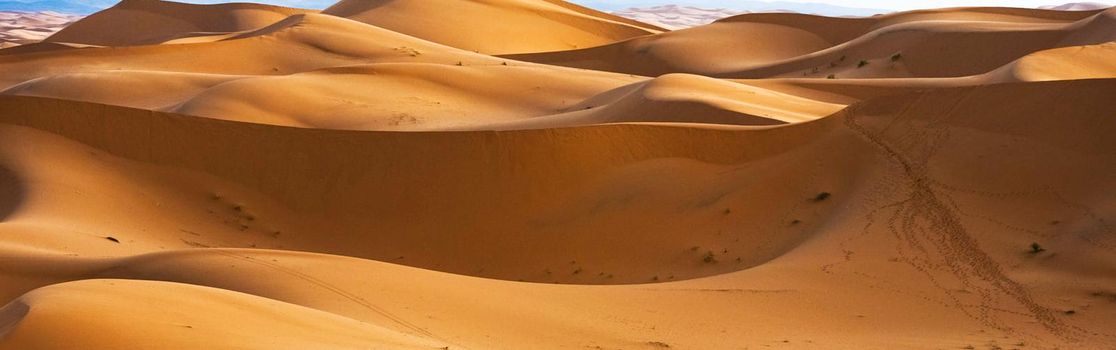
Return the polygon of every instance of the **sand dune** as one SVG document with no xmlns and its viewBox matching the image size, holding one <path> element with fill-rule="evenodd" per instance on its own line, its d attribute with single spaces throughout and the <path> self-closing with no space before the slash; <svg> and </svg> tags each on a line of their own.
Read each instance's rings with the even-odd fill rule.
<svg viewBox="0 0 1116 350">
<path fill-rule="evenodd" d="M 4 340 L 1 349 L 37 349 L 86 348 L 90 349 L 137 348 L 337 349 L 352 349 L 373 344 L 394 349 L 434 349 L 436 342 L 424 341 L 329 313 L 282 303 L 259 297 L 222 290 L 182 284 L 128 280 L 91 280 L 54 285 L 33 291 L 0 309 L 0 325 L 0 333 Z M 65 337 L 48 337 L 62 323 L 67 324 L 71 333 Z M 142 331 L 123 336 L 121 329 L 129 329 L 138 324 L 144 324 Z M 158 305 L 158 309 L 136 309 L 135 304 Z"/>
<path fill-rule="evenodd" d="M 619 40 L 659 32 L 662 28 L 587 9 L 562 1 L 536 0 L 440 0 L 420 1 L 377 0 L 373 1 L 342 1 L 322 13 L 349 18 L 420 38 L 467 50 L 490 54 L 505 54 L 564 50 L 603 45 Z"/>
<path fill-rule="evenodd" d="M 110 8 L 82 19 L 49 37 L 44 41 L 105 46 L 122 46 L 156 44 L 183 38 L 255 30 L 272 24 L 292 15 L 306 13 L 310 11 L 265 5 L 242 3 L 207 5 L 199 5 L 157 0 L 125 0 Z"/>
<path fill-rule="evenodd" d="M 786 105 L 757 106 L 774 98 L 761 96 L 742 104 L 731 100 L 754 96 L 747 86 L 713 80 L 665 78 L 653 81 L 653 88 L 655 105 L 645 105 L 646 99 L 625 98 L 624 106 L 591 110 L 615 102 L 609 91 L 643 80 L 630 76 L 525 63 L 463 51 L 390 32 L 379 28 L 326 15 L 307 14 L 293 16 L 264 28 L 215 42 L 121 48 L 67 49 L 12 55 L 1 68 L 9 85 L 0 94 L 52 97 L 190 114 L 212 118 L 301 127 L 362 130 L 419 130 L 551 127 L 621 122 L 685 122 L 760 125 L 808 120 L 824 116 L 842 107 L 795 100 Z M 693 117 L 687 105 L 696 103 L 716 115 Z M 135 94 L 116 94 L 120 89 L 144 86 Z M 709 96 L 688 91 L 696 82 Z M 365 44 L 355 48 L 341 42 L 349 38 Z M 254 60 L 231 62 L 228 57 L 254 56 Z M 299 104 L 287 99 L 296 90 Z M 288 55 L 293 49 L 306 53 L 298 56 Z M 199 58 L 187 61 L 176 59 L 189 55 Z M 571 114 L 574 109 L 592 111 Z"/>
<path fill-rule="evenodd" d="M 38 42 L 80 18 L 79 16 L 50 12 L 14 12 L 0 11 L 0 49 L 12 47 L 25 44 Z"/>
<path fill-rule="evenodd" d="M 1113 306 L 1103 296 L 1114 281 L 1085 277 L 1110 275 L 1112 236 L 1098 220 L 1114 213 L 1108 194 L 1116 190 L 1111 150 L 1113 80 L 1082 80 L 936 90 L 874 100 L 820 121 L 764 130 L 635 125 L 529 131 L 404 134 L 306 130 L 181 117 L 59 100 L 3 97 L 4 122 L 36 128 L 4 127 L 4 141 L 12 145 L 55 145 L 34 156 L 5 144 L 4 165 L 24 199 L 4 222 L 6 258 L 27 263 L 1 265 L 6 295 L 12 298 L 45 285 L 92 278 L 150 279 L 192 284 L 253 294 L 332 313 L 382 327 L 380 342 L 424 342 L 465 348 L 560 347 L 564 346 L 726 348 L 741 344 L 844 348 L 901 344 L 914 348 L 961 347 L 973 344 L 1103 347 L 1114 339 L 1104 331 Z M 246 237 L 278 243 L 285 249 L 329 252 L 470 275 L 569 283 L 661 282 L 703 275 L 715 277 L 682 282 L 604 287 L 566 286 L 482 280 L 345 258 L 256 250 L 175 250 L 197 245 L 247 247 Z M 20 235 L 23 226 L 50 220 L 60 227 L 88 224 L 61 224 L 70 188 L 98 188 L 122 206 L 106 206 L 102 228 L 72 233 L 48 226 L 39 234 Z M 152 185 L 54 185 L 61 173 L 144 178 Z M 35 171 L 27 162 L 49 165 L 90 163 L 116 171 Z M 119 295 L 115 288 L 61 286 L 62 295 Z M 231 301 L 204 305 L 215 309 L 251 301 L 228 293 L 190 287 L 181 292 L 227 295 Z M 254 215 L 246 230 L 221 229 L 221 216 Z M 128 281 L 121 289 L 176 291 L 178 286 Z M 181 218 L 178 207 L 218 211 L 212 219 Z M 317 313 L 282 311 L 289 322 L 312 322 Z M 528 183 L 533 192 L 516 195 L 494 189 Z M 70 310 L 70 302 L 43 296 L 38 303 Z M 444 222 L 414 221 L 407 215 L 437 214 Z M 1041 241 L 1048 253 L 1028 253 L 1031 241 Z M 351 332 L 340 322 L 329 344 Z M 117 197 L 122 189 L 157 202 Z M 792 327 L 780 319 L 787 314 L 805 315 Z M 47 231 L 59 236 L 56 245 L 39 242 Z M 163 305 L 142 295 L 128 304 Z M 514 223 L 518 217 L 531 218 L 528 231 Z M 282 154 L 304 154 L 296 167 Z M 994 103 L 1010 96 L 1020 102 L 1009 107 Z M 46 321 L 27 327 L 51 334 Z M 261 227 L 283 227 L 275 238 Z M 727 305 L 757 305 L 745 313 Z M 298 345 L 325 340 L 299 336 Z M 57 159 L 67 152 L 85 161 Z M 119 244 L 97 236 L 109 231 Z M 548 151 L 531 143 L 558 144 Z M 324 177 L 339 179 L 328 183 L 307 180 Z M 116 225 L 144 222 L 132 230 Z M 139 252 L 173 251 L 134 257 Z M 832 197 L 814 201 L 821 191 Z"/>
<path fill-rule="evenodd" d="M 5 87 L 37 78 L 73 73 L 129 70 L 240 75 L 281 75 L 331 67 L 381 62 L 420 62 L 450 64 L 464 63 L 475 64 L 498 64 L 508 61 L 447 47 L 360 23 L 326 15 L 308 14 L 293 16 L 267 27 L 222 41 L 177 45 L 162 45 L 116 48 L 94 48 L 24 53 L 16 55 L 0 55 L 0 69 L 3 73 L 0 83 Z"/>
<path fill-rule="evenodd" d="M 953 77 L 984 73 L 1033 52 L 1051 48 L 1102 43 L 1113 40 L 1113 11 L 1104 12 L 1090 11 L 1072 12 L 1018 9 L 963 8 L 957 9 L 906 12 L 867 18 L 831 18 L 797 14 L 747 14 L 722 20 L 710 25 L 629 40 L 601 47 L 570 51 L 505 56 L 514 59 L 549 64 L 652 76 L 670 73 L 690 73 L 729 78 L 765 78 L 779 76 L 825 78 L 832 75 L 836 78 Z M 988 46 L 987 42 L 1012 42 L 1012 45 Z M 749 43 L 745 46 L 728 44 L 735 40 Z"/>
<path fill-rule="evenodd" d="M 1109 42 L 1105 44 L 1067 47 L 1043 51 L 1028 55 L 990 74 L 994 76 L 1002 75 L 1006 79 L 1021 81 L 1067 80 L 1076 79 L 1105 78 L 1116 77 L 1116 61 L 1111 60 L 1116 54 L 1116 42 Z"/>
<path fill-rule="evenodd" d="M 674 33 L 555 0 L 342 1 L 324 13 L 251 4 L 201 5 L 129 0 L 60 32 L 55 40 L 0 51 L 0 349 L 743 349 L 1108 349 L 1116 342 L 1116 234 L 1109 219 L 1116 216 L 1116 77 L 1113 10 L 1077 12 L 988 8 L 926 10 L 855 19 L 788 14 L 745 15 Z"/>
</svg>

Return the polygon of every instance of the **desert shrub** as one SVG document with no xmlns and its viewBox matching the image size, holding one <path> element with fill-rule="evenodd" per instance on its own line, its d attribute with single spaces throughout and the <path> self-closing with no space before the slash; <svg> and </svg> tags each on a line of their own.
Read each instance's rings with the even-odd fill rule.
<svg viewBox="0 0 1116 350">
<path fill-rule="evenodd" d="M 1035 254 L 1040 253 L 1045 251 L 1046 249 L 1036 242 L 1035 242 L 1030 245 L 1031 251 L 1031 253 Z"/>
</svg>

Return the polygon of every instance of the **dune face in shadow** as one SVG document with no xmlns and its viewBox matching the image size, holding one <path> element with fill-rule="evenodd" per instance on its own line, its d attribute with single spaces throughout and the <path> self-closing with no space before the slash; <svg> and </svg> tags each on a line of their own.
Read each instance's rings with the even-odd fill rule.
<svg viewBox="0 0 1116 350">
<path fill-rule="evenodd" d="M 750 14 L 673 32 L 556 0 L 342 1 L 322 12 L 252 4 L 195 5 L 151 0 L 129 0 L 74 24 L 47 42 L 0 50 L 0 305 L 0 350 L 53 349 L 758 349 L 1105 349 L 1116 343 L 1116 231 L 1116 103 L 1114 10 L 1075 12 L 995 8 L 922 10 L 863 18 L 833 18 L 793 14 Z"/>
<path fill-rule="evenodd" d="M 25 195 L 25 190 L 20 180 L 13 171 L 0 164 L 0 221 L 1 223 L 17 210 Z"/>
<path fill-rule="evenodd" d="M 29 307 L 25 304 L 19 301 L 12 301 L 2 308 L 0 308 L 0 341 L 3 341 L 6 337 L 8 333 L 18 326 L 20 322 L 24 319 L 29 311 Z"/>
</svg>

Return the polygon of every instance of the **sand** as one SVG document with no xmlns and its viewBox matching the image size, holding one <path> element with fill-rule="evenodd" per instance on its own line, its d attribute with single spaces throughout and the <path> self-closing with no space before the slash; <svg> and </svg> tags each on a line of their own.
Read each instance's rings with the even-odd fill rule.
<svg viewBox="0 0 1116 350">
<path fill-rule="evenodd" d="M 60 32 L 78 39 L 0 49 L 0 349 L 873 349 L 1113 349 L 1116 317 L 1116 138 L 1116 87 L 1111 10 L 1076 12 L 988 8 L 917 11 L 856 20 L 785 14 L 750 15 L 671 33 L 555 0 L 444 1 L 441 6 L 470 15 L 448 16 L 415 1 L 342 2 L 322 13 L 249 4 L 210 6 L 129 0 Z M 841 69 L 841 79 L 783 70 L 841 53 L 889 51 L 904 47 L 901 58 Z M 522 41 L 506 40 L 480 20 L 482 15 L 534 24 Z M 611 69 L 636 42 L 663 60 L 626 71 Z M 539 60 L 543 57 L 591 57 L 584 66 Z M 938 53 L 939 41 L 969 55 Z M 588 51 L 556 43 L 601 44 Z M 413 18 L 415 23 L 379 22 L 368 19 Z M 557 53 L 492 56 L 537 51 Z"/>
<path fill-rule="evenodd" d="M 0 49 L 14 47 L 25 44 L 39 42 L 49 36 L 81 18 L 81 16 L 51 12 L 34 12 L 0 11 Z"/>
</svg>

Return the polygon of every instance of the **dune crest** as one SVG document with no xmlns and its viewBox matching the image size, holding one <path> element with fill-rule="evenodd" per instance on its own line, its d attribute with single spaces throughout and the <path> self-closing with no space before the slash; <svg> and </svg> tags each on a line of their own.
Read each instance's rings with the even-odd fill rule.
<svg viewBox="0 0 1116 350">
<path fill-rule="evenodd" d="M 779 13 L 747 14 L 721 20 L 710 25 L 633 39 L 599 47 L 578 50 L 504 56 L 513 59 L 540 63 L 651 76 L 673 73 L 692 73 L 724 78 L 808 77 L 813 78 L 906 78 L 957 77 L 985 73 L 1033 52 L 1060 47 L 1097 44 L 1113 40 L 1116 24 L 1111 19 L 1115 10 L 1070 12 L 1043 10 L 986 8 L 959 8 L 905 12 L 866 18 L 832 18 L 808 15 Z M 717 39 L 750 42 L 747 46 L 718 45 Z M 1012 42 L 1012 45 L 988 46 L 987 42 Z M 720 54 L 691 55 L 687 53 L 715 51 Z"/>
<path fill-rule="evenodd" d="M 267 26 L 286 17 L 311 11 L 267 5 L 240 3 L 209 5 L 199 5 L 160 0 L 122 0 L 113 7 L 83 18 L 43 41 L 104 46 L 126 46 L 156 44 L 183 38 L 253 30 Z"/>
<path fill-rule="evenodd" d="M 1116 343 L 1116 263 L 1116 103 L 1116 12 L 975 8 L 921 10 L 862 18 L 834 18 L 786 13 L 747 14 L 673 32 L 557 0 L 344 0 L 322 12 L 252 4 L 195 5 L 153 0 L 127 0 L 62 30 L 50 40 L 0 51 L 0 349 L 653 349 L 1106 349 Z"/>
<path fill-rule="evenodd" d="M 437 0 L 421 1 L 387 0 L 362 1 L 344 0 L 326 9 L 323 13 L 352 19 L 457 48 L 489 54 L 505 54 L 564 50 L 602 45 L 623 39 L 661 32 L 661 28 L 591 10 L 563 1 L 535 0 Z"/>
</svg>

